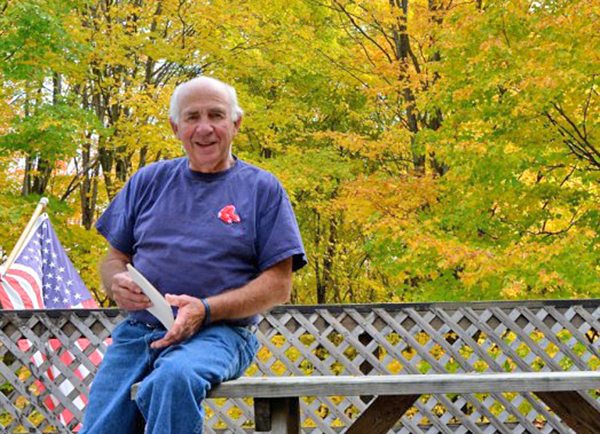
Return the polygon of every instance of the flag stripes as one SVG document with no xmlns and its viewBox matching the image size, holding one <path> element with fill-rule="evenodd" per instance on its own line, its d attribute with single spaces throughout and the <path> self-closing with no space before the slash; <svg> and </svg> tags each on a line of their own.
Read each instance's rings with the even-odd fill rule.
<svg viewBox="0 0 600 434">
<path fill-rule="evenodd" d="M 52 309 L 97 308 L 97 304 L 85 286 L 59 241 L 47 215 L 43 214 L 37 220 L 10 268 L 1 276 L 0 301 L 4 309 Z M 86 357 L 84 350 L 90 345 L 89 340 L 84 338 L 78 339 L 71 348 L 72 352 L 65 349 L 58 338 L 51 338 L 47 342 L 38 344 L 34 349 L 30 339 L 19 339 L 18 346 L 22 352 L 29 353 L 33 365 L 38 368 L 43 367 L 43 374 L 33 382 L 40 393 L 45 393 L 49 387 L 53 392 L 44 398 L 44 405 L 51 411 L 59 411 L 58 420 L 67 428 L 74 418 L 73 412 L 82 412 L 87 403 L 87 387 L 84 380 L 92 374 L 86 364 L 91 368 L 99 366 L 104 354 L 96 348 L 88 357 L 90 364 L 81 359 Z M 76 395 L 68 405 L 61 406 L 60 401 L 52 393 L 66 397 L 74 393 Z M 61 369 L 71 370 L 75 376 L 70 379 L 61 375 Z M 109 345 L 113 342 L 109 339 L 104 342 Z M 74 357 L 73 352 L 78 355 L 80 359 Z M 80 426 L 71 429 L 76 432 Z"/>
<path fill-rule="evenodd" d="M 15 263 L 6 273 L 3 278 L 2 283 L 3 291 L 0 291 L 0 300 L 5 309 L 40 309 L 44 307 L 44 303 L 41 295 L 42 284 L 36 272 L 30 267 L 20 264 Z"/>
</svg>

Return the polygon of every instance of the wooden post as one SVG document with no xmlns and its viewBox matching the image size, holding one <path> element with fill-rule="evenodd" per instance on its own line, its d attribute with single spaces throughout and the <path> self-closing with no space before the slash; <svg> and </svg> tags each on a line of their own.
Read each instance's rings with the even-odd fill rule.
<svg viewBox="0 0 600 434">
<path fill-rule="evenodd" d="M 38 218 L 47 206 L 48 202 L 48 198 L 41 198 L 35 210 L 26 227 L 22 233 L 10 254 L 7 260 L 0 270 L 2 276 L 8 271 L 16 258 L 21 251 L 25 242 L 28 238 L 29 234 Z"/>
<path fill-rule="evenodd" d="M 418 399 L 420 395 L 404 395 L 398 396 L 392 395 L 378 396 L 350 427 L 344 434 L 362 434 L 366 433 L 373 434 L 384 434 L 395 425 L 402 416 L 414 403 Z"/>
<path fill-rule="evenodd" d="M 271 431 L 272 425 L 272 420 L 271 399 L 265 398 L 254 398 L 254 410 L 255 428 L 257 432 L 266 432 Z"/>
<path fill-rule="evenodd" d="M 545 402 L 561 419 L 564 422 L 578 434 L 596 434 L 600 433 L 600 415 L 597 410 L 584 399 L 578 391 L 564 391 L 562 392 L 536 392 L 535 394 Z"/>
<path fill-rule="evenodd" d="M 301 425 L 299 405 L 299 397 L 294 397 L 290 398 L 254 398 L 255 424 L 255 430 L 258 432 L 268 432 L 272 434 L 300 434 L 301 430 Z"/>
<path fill-rule="evenodd" d="M 299 403 L 299 397 L 292 397 L 290 398 L 279 398 L 271 400 L 272 427 L 271 434 L 300 434 L 301 430 Z"/>
</svg>

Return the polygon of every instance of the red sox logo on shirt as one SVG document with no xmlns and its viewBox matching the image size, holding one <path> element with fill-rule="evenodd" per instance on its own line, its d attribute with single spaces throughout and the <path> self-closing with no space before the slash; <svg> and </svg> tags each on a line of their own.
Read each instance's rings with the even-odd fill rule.
<svg viewBox="0 0 600 434">
<path fill-rule="evenodd" d="M 234 205 L 228 205 L 219 211 L 218 216 L 219 219 L 228 224 L 241 222 L 240 216 L 236 215 L 236 210 Z"/>
</svg>

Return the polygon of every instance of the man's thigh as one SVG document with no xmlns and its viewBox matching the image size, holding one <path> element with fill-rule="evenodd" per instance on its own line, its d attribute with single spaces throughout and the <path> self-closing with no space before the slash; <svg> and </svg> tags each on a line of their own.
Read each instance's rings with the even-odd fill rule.
<svg viewBox="0 0 600 434">
<path fill-rule="evenodd" d="M 136 402 L 146 421 L 148 433 L 194 433 L 201 432 L 204 412 L 202 402 L 208 391 L 213 385 L 241 376 L 251 363 L 258 348 L 256 337 L 245 328 L 222 325 L 214 325 L 200 331 L 191 338 L 179 344 L 168 347 L 162 351 L 153 364 L 153 369 L 141 383 L 136 394 Z"/>
<path fill-rule="evenodd" d="M 90 393 L 90 400 L 86 408 L 82 433 L 108 433 L 113 434 L 124 429 L 130 433 L 136 432 L 138 428 L 143 427 L 141 415 L 134 403 L 130 399 L 130 387 L 144 377 L 151 368 L 152 351 L 149 347 L 149 343 L 163 336 L 166 332 L 162 330 L 152 330 L 139 323 L 125 320 L 115 328 L 112 335 L 113 341 L 106 354 L 93 381 Z"/>
<path fill-rule="evenodd" d="M 147 379 L 155 375 L 161 375 L 161 370 L 169 371 L 169 375 L 180 372 L 198 376 L 212 385 L 241 376 L 251 363 L 258 349 L 258 342 L 255 336 L 247 328 L 227 325 L 214 325 L 205 329 L 200 330 L 197 334 L 180 344 L 166 348 L 154 361 L 152 372 Z"/>
</svg>

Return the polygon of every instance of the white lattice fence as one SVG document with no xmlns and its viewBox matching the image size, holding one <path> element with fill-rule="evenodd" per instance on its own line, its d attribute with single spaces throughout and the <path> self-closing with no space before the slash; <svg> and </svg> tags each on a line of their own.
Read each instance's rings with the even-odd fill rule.
<svg viewBox="0 0 600 434">
<path fill-rule="evenodd" d="M 8 433 L 31 432 L 35 433 L 52 432 L 74 432 L 82 419 L 88 390 L 102 354 L 106 351 L 110 331 L 125 316 L 119 310 L 61 311 L 32 310 L 28 311 L 0 311 L 0 403 L 2 410 L 0 417 L 0 427 Z"/>
<path fill-rule="evenodd" d="M 367 375 L 443 373 L 448 372 L 598 370 L 600 366 L 600 300 L 562 301 L 329 306 L 293 306 L 278 308 L 262 318 L 256 332 L 264 346 L 247 375 Z M 0 417 L 0 425 L 8 432 L 15 432 L 21 426 L 28 432 L 46 432 L 61 426 L 57 416 L 66 408 L 75 416 L 67 425 L 69 430 L 75 429 L 81 417 L 81 412 L 74 403 L 91 382 L 92 375 L 78 376 L 76 367 L 95 372 L 95 365 L 90 359 L 96 349 L 105 350 L 105 338 L 123 315 L 118 311 L 99 310 L 90 312 L 42 311 L 30 313 L 0 312 L 0 370 L 2 389 L 0 400 L 4 413 Z M 531 393 L 425 395 L 403 418 L 394 433 L 568 433 L 572 432 Z M 301 400 L 304 433 L 338 433 L 367 405 L 371 397 L 311 397 Z M 251 400 L 209 400 L 205 430 L 209 433 L 239 433 L 254 432 Z M 68 347 L 77 360 L 68 366 L 59 358 L 61 349 Z M 48 350 L 47 342 L 54 337 L 63 344 L 58 353 Z M 599 391 L 584 392 L 587 401 L 598 407 Z M 46 352 L 47 360 L 39 366 L 31 360 L 37 351 Z M 60 372 L 52 383 L 45 373 L 50 366 L 56 366 Z M 50 411 L 44 403 L 52 395 L 58 398 L 57 408 Z M 90 345 L 81 351 L 73 343 L 82 338 L 89 339 Z M 60 384 L 66 381 L 73 383 L 73 390 L 67 394 L 61 392 Z M 31 341 L 31 348 L 24 352 L 18 346 L 25 340 Z"/>
</svg>

